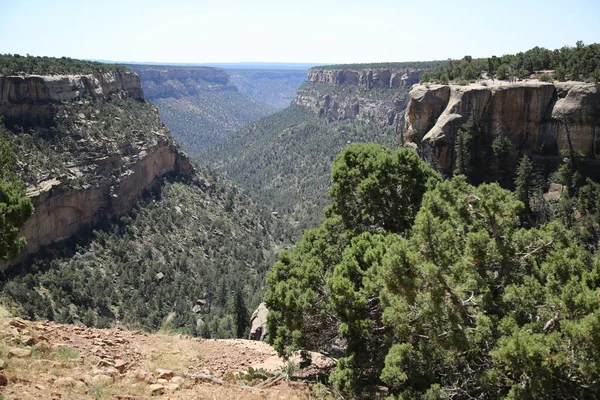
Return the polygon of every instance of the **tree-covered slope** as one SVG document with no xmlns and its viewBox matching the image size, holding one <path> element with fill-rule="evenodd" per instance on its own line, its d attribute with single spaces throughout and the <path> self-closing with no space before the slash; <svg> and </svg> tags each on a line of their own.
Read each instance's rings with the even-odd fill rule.
<svg viewBox="0 0 600 400">
<path fill-rule="evenodd" d="M 242 93 L 230 81 L 230 76 L 222 69 L 203 67 L 157 66 L 131 65 L 132 69 L 139 74 L 146 98 L 155 103 L 159 108 L 161 120 L 170 128 L 174 138 L 195 159 L 202 149 L 231 134 L 242 127 L 273 112 L 273 108 Z"/>
<path fill-rule="evenodd" d="M 330 201 L 327 192 L 330 181 L 330 165 L 336 154 L 351 142 L 375 142 L 391 146 L 395 144 L 396 138 L 393 128 L 383 129 L 372 123 L 354 120 L 328 122 L 328 119 L 316 117 L 312 110 L 299 106 L 290 106 L 284 110 L 262 119 L 240 131 L 234 136 L 201 154 L 202 159 L 213 163 L 218 171 L 224 172 L 233 180 L 249 190 L 258 200 L 296 225 L 298 231 L 313 225 L 322 219 L 321 209 Z"/>
<path fill-rule="evenodd" d="M 181 182 L 166 180 L 126 215 L 95 230 L 79 241 L 71 240 L 61 246 L 55 246 L 34 259 L 29 267 L 8 271 L 2 280 L 2 299 L 26 317 L 54 319 L 60 322 L 82 322 L 89 326 L 107 327 L 116 324 L 131 328 L 139 327 L 154 330 L 164 327 L 209 337 L 236 337 L 235 313 L 246 313 L 259 304 L 264 286 L 264 276 L 279 249 L 285 242 L 285 227 L 268 213 L 262 212 L 247 195 L 227 181 L 218 178 L 205 170 L 198 170 L 192 180 Z M 242 295 L 246 309 L 235 309 L 233 300 L 238 292 Z"/>
</svg>

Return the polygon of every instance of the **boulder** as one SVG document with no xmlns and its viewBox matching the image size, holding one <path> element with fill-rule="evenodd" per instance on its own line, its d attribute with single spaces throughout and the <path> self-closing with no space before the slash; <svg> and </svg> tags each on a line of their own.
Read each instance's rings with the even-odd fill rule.
<svg viewBox="0 0 600 400">
<path fill-rule="evenodd" d="M 251 317 L 251 327 L 249 337 L 250 340 L 258 340 L 263 341 L 266 337 L 268 333 L 267 328 L 267 320 L 268 310 L 265 303 L 263 301 L 253 313 Z"/>
</svg>

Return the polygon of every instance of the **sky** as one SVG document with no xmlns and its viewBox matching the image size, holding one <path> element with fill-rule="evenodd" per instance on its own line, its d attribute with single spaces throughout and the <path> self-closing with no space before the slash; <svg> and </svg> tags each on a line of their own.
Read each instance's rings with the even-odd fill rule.
<svg viewBox="0 0 600 400">
<path fill-rule="evenodd" d="M 141 62 L 218 63 L 243 62 L 346 63 L 440 60 L 465 56 L 484 57 L 520 52 L 538 46 L 553 49 L 566 45 L 573 46 L 580 39 L 586 44 L 600 42 L 600 0 L 424 0 L 301 0 L 142 0 L 0 0 L 0 53 Z"/>
</svg>

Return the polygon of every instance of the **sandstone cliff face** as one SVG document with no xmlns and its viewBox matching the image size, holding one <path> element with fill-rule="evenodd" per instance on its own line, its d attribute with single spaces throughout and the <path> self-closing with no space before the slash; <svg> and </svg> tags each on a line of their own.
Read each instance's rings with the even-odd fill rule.
<svg viewBox="0 0 600 400">
<path fill-rule="evenodd" d="M 145 103 L 139 77 L 129 72 L 73 76 L 44 76 L 0 77 L 0 114 L 20 126 L 46 127 L 54 124 L 56 118 L 62 118 L 68 113 L 74 118 L 67 131 L 51 133 L 47 128 L 44 135 L 52 135 L 54 143 L 47 151 L 52 152 L 54 148 L 68 151 L 69 136 L 77 137 L 77 154 L 55 156 L 47 159 L 67 160 L 68 175 L 59 174 L 57 168 L 36 164 L 35 168 L 42 168 L 36 179 L 27 181 L 27 194 L 35 205 L 35 212 L 22 229 L 21 234 L 26 238 L 27 244 L 19 259 L 0 265 L 0 269 L 23 260 L 28 255 L 37 252 L 41 247 L 76 234 L 83 228 L 90 227 L 104 219 L 121 215 L 130 209 L 143 192 L 151 188 L 163 174 L 172 173 L 182 176 L 191 174 L 192 167 L 186 155 L 177 147 L 160 121 L 153 105 Z M 34 168 L 29 163 L 29 149 L 18 147 L 17 168 Z M 113 107 L 119 116 L 102 117 L 99 104 L 106 101 L 103 105 Z M 109 124 L 114 119 L 132 121 L 119 126 L 124 130 L 110 131 Z M 145 114 L 131 118 L 125 113 L 145 110 Z M 87 115 L 73 111 L 77 107 L 87 110 Z M 122 141 L 121 147 L 107 144 Z M 129 143 L 119 138 L 133 137 Z M 132 108 L 128 101 L 138 105 Z M 105 138 L 103 132 L 108 132 Z"/>
<path fill-rule="evenodd" d="M 128 211 L 142 193 L 153 185 L 158 177 L 170 172 L 185 174 L 191 172 L 191 166 L 186 156 L 170 143 L 163 140 L 136 155 L 125 159 L 116 160 L 120 167 L 128 172 L 116 179 L 104 179 L 94 186 L 77 189 L 70 188 L 67 182 L 62 182 L 56 179 L 40 182 L 39 186 L 29 188 L 27 195 L 31 198 L 35 208 L 34 213 L 22 229 L 21 234 L 28 241 L 23 255 L 34 253 L 41 247 L 76 234 L 80 229 L 92 226 L 103 219 L 121 215 Z"/>
<path fill-rule="evenodd" d="M 333 120 L 357 119 L 373 122 L 381 127 L 398 125 L 403 117 L 407 102 L 407 93 L 410 86 L 419 81 L 420 71 L 413 71 L 409 70 L 397 71 L 386 69 L 345 70 L 335 69 L 331 70 L 314 68 L 308 71 L 307 82 L 298 91 L 293 103 L 312 109 L 318 115 Z"/>
<path fill-rule="evenodd" d="M 173 97 L 177 98 L 183 96 L 194 95 L 201 91 L 214 90 L 237 90 L 235 86 L 231 84 L 229 75 L 223 69 L 215 68 L 198 68 L 194 67 L 186 68 L 173 68 L 146 66 L 133 66 L 132 69 L 138 73 L 142 81 L 146 97 L 151 100 L 158 98 Z"/>
<path fill-rule="evenodd" d="M 97 73 L 85 75 L 65 75 L 43 76 L 34 75 L 14 76 L 0 76 L 0 115 L 4 116 L 5 122 L 9 125 L 17 124 L 28 126 L 46 126 L 51 124 L 56 112 L 56 106 L 62 102 L 74 100 L 85 96 L 90 97 L 96 101 L 103 101 L 120 96 L 126 96 L 142 101 L 144 97 L 140 82 L 139 76 L 132 72 L 126 71 L 118 71 L 113 73 Z"/>
<path fill-rule="evenodd" d="M 364 87 L 370 89 L 375 87 L 398 88 L 409 86 L 419 82 L 421 71 L 414 71 L 410 70 L 398 71 L 387 69 L 342 70 L 338 69 L 329 70 L 327 69 L 312 69 L 308 71 L 307 82 L 316 82 L 328 84 L 339 85 L 345 84 Z"/>
<path fill-rule="evenodd" d="M 514 83 L 498 82 L 486 86 L 475 84 L 466 86 L 448 85 L 415 86 L 411 91 L 405 117 L 407 141 L 414 143 L 424 158 L 441 171 L 448 174 L 452 172 L 454 159 L 454 140 L 459 129 L 471 115 L 482 127 L 485 143 L 491 144 L 496 137 L 503 136 L 511 141 L 509 169 L 513 171 L 520 157 L 524 154 L 545 158 L 559 158 L 561 150 L 569 149 L 569 141 L 574 150 L 581 153 L 590 159 L 596 159 L 600 151 L 600 85 L 577 82 L 564 82 L 546 83 L 535 80 Z M 494 164 L 496 160 L 488 159 L 488 164 Z"/>
</svg>

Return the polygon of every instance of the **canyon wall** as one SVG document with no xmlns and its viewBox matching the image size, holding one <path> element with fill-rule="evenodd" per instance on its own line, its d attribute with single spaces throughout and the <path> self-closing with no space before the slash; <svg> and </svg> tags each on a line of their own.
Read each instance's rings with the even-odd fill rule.
<svg viewBox="0 0 600 400">
<path fill-rule="evenodd" d="M 499 81 L 495 83 L 465 85 L 416 85 L 410 92 L 405 118 L 406 124 L 406 140 L 416 146 L 423 157 L 443 173 L 449 174 L 453 171 L 454 155 L 454 143 L 458 130 L 471 117 L 481 126 L 484 143 L 491 144 L 495 138 L 502 137 L 509 139 L 511 145 L 508 158 L 509 170 L 514 172 L 518 161 L 524 153 L 533 157 L 560 160 L 562 150 L 572 150 L 584 156 L 587 162 L 594 162 L 600 154 L 600 85 L 580 82 L 561 82 L 547 83 L 536 80 L 528 80 L 511 83 Z M 497 162 L 488 152 L 489 159 L 485 161 L 492 166 Z"/>
<path fill-rule="evenodd" d="M 40 174 L 40 180 L 27 182 L 26 192 L 35 206 L 34 213 L 22 228 L 21 233 L 26 239 L 27 245 L 18 259 L 0 264 L 0 269 L 24 260 L 26 256 L 37 252 L 41 247 L 77 234 L 81 229 L 91 227 L 103 220 L 123 214 L 129 210 L 144 192 L 152 188 L 161 176 L 170 173 L 181 177 L 192 175 L 192 167 L 187 157 L 171 138 L 167 129 L 161 124 L 154 106 L 145 102 L 138 75 L 132 72 L 118 72 L 112 73 L 60 76 L 38 76 L 32 75 L 0 77 L 0 115 L 15 126 L 29 126 L 42 131 L 50 138 L 68 143 L 68 135 L 76 136 L 79 146 L 76 152 L 65 158 L 69 160 L 67 168 L 75 174 L 59 175 L 51 168 Z M 101 112 L 95 105 L 106 101 L 113 102 L 122 113 L 133 112 L 139 108 L 127 108 L 126 99 L 133 99 L 153 117 L 152 122 L 126 124 L 126 131 L 111 132 L 109 137 L 88 136 L 90 127 L 100 124 L 96 118 L 89 120 L 82 114 L 75 115 L 69 132 L 54 132 L 48 128 L 54 126 L 55 119 L 60 114 L 64 116 L 73 105 L 81 104 L 96 110 L 96 116 Z M 129 137 L 133 131 L 138 133 L 135 143 L 125 143 L 120 147 L 108 146 L 103 141 L 110 140 L 113 144 L 121 137 Z M 32 168 L 27 164 L 28 152 L 26 148 L 20 150 L 18 168 Z M 149 117 L 136 116 L 132 121 Z M 125 114 L 120 114 L 119 120 L 126 118 Z M 104 132 L 99 128 L 94 135 Z M 15 135 L 20 135 L 19 130 L 15 130 Z M 142 135 L 140 129 L 146 130 Z"/>
<path fill-rule="evenodd" d="M 0 113 L 7 125 L 16 125 L 27 127 L 51 125 L 58 106 L 62 103 L 85 97 L 89 97 L 96 101 L 105 101 L 117 97 L 129 97 L 142 101 L 144 96 L 139 76 L 131 71 L 118 71 L 109 73 L 96 73 L 84 75 L 60 75 L 44 76 L 34 75 L 0 76 Z"/>
<path fill-rule="evenodd" d="M 407 102 L 407 95 L 411 85 L 418 82 L 422 71 L 381 69 L 368 69 L 356 70 L 312 68 L 308 73 L 306 83 L 299 88 L 293 103 L 313 110 L 317 115 L 333 120 L 357 119 L 372 122 L 381 127 L 398 125 L 403 117 Z"/>
</svg>

